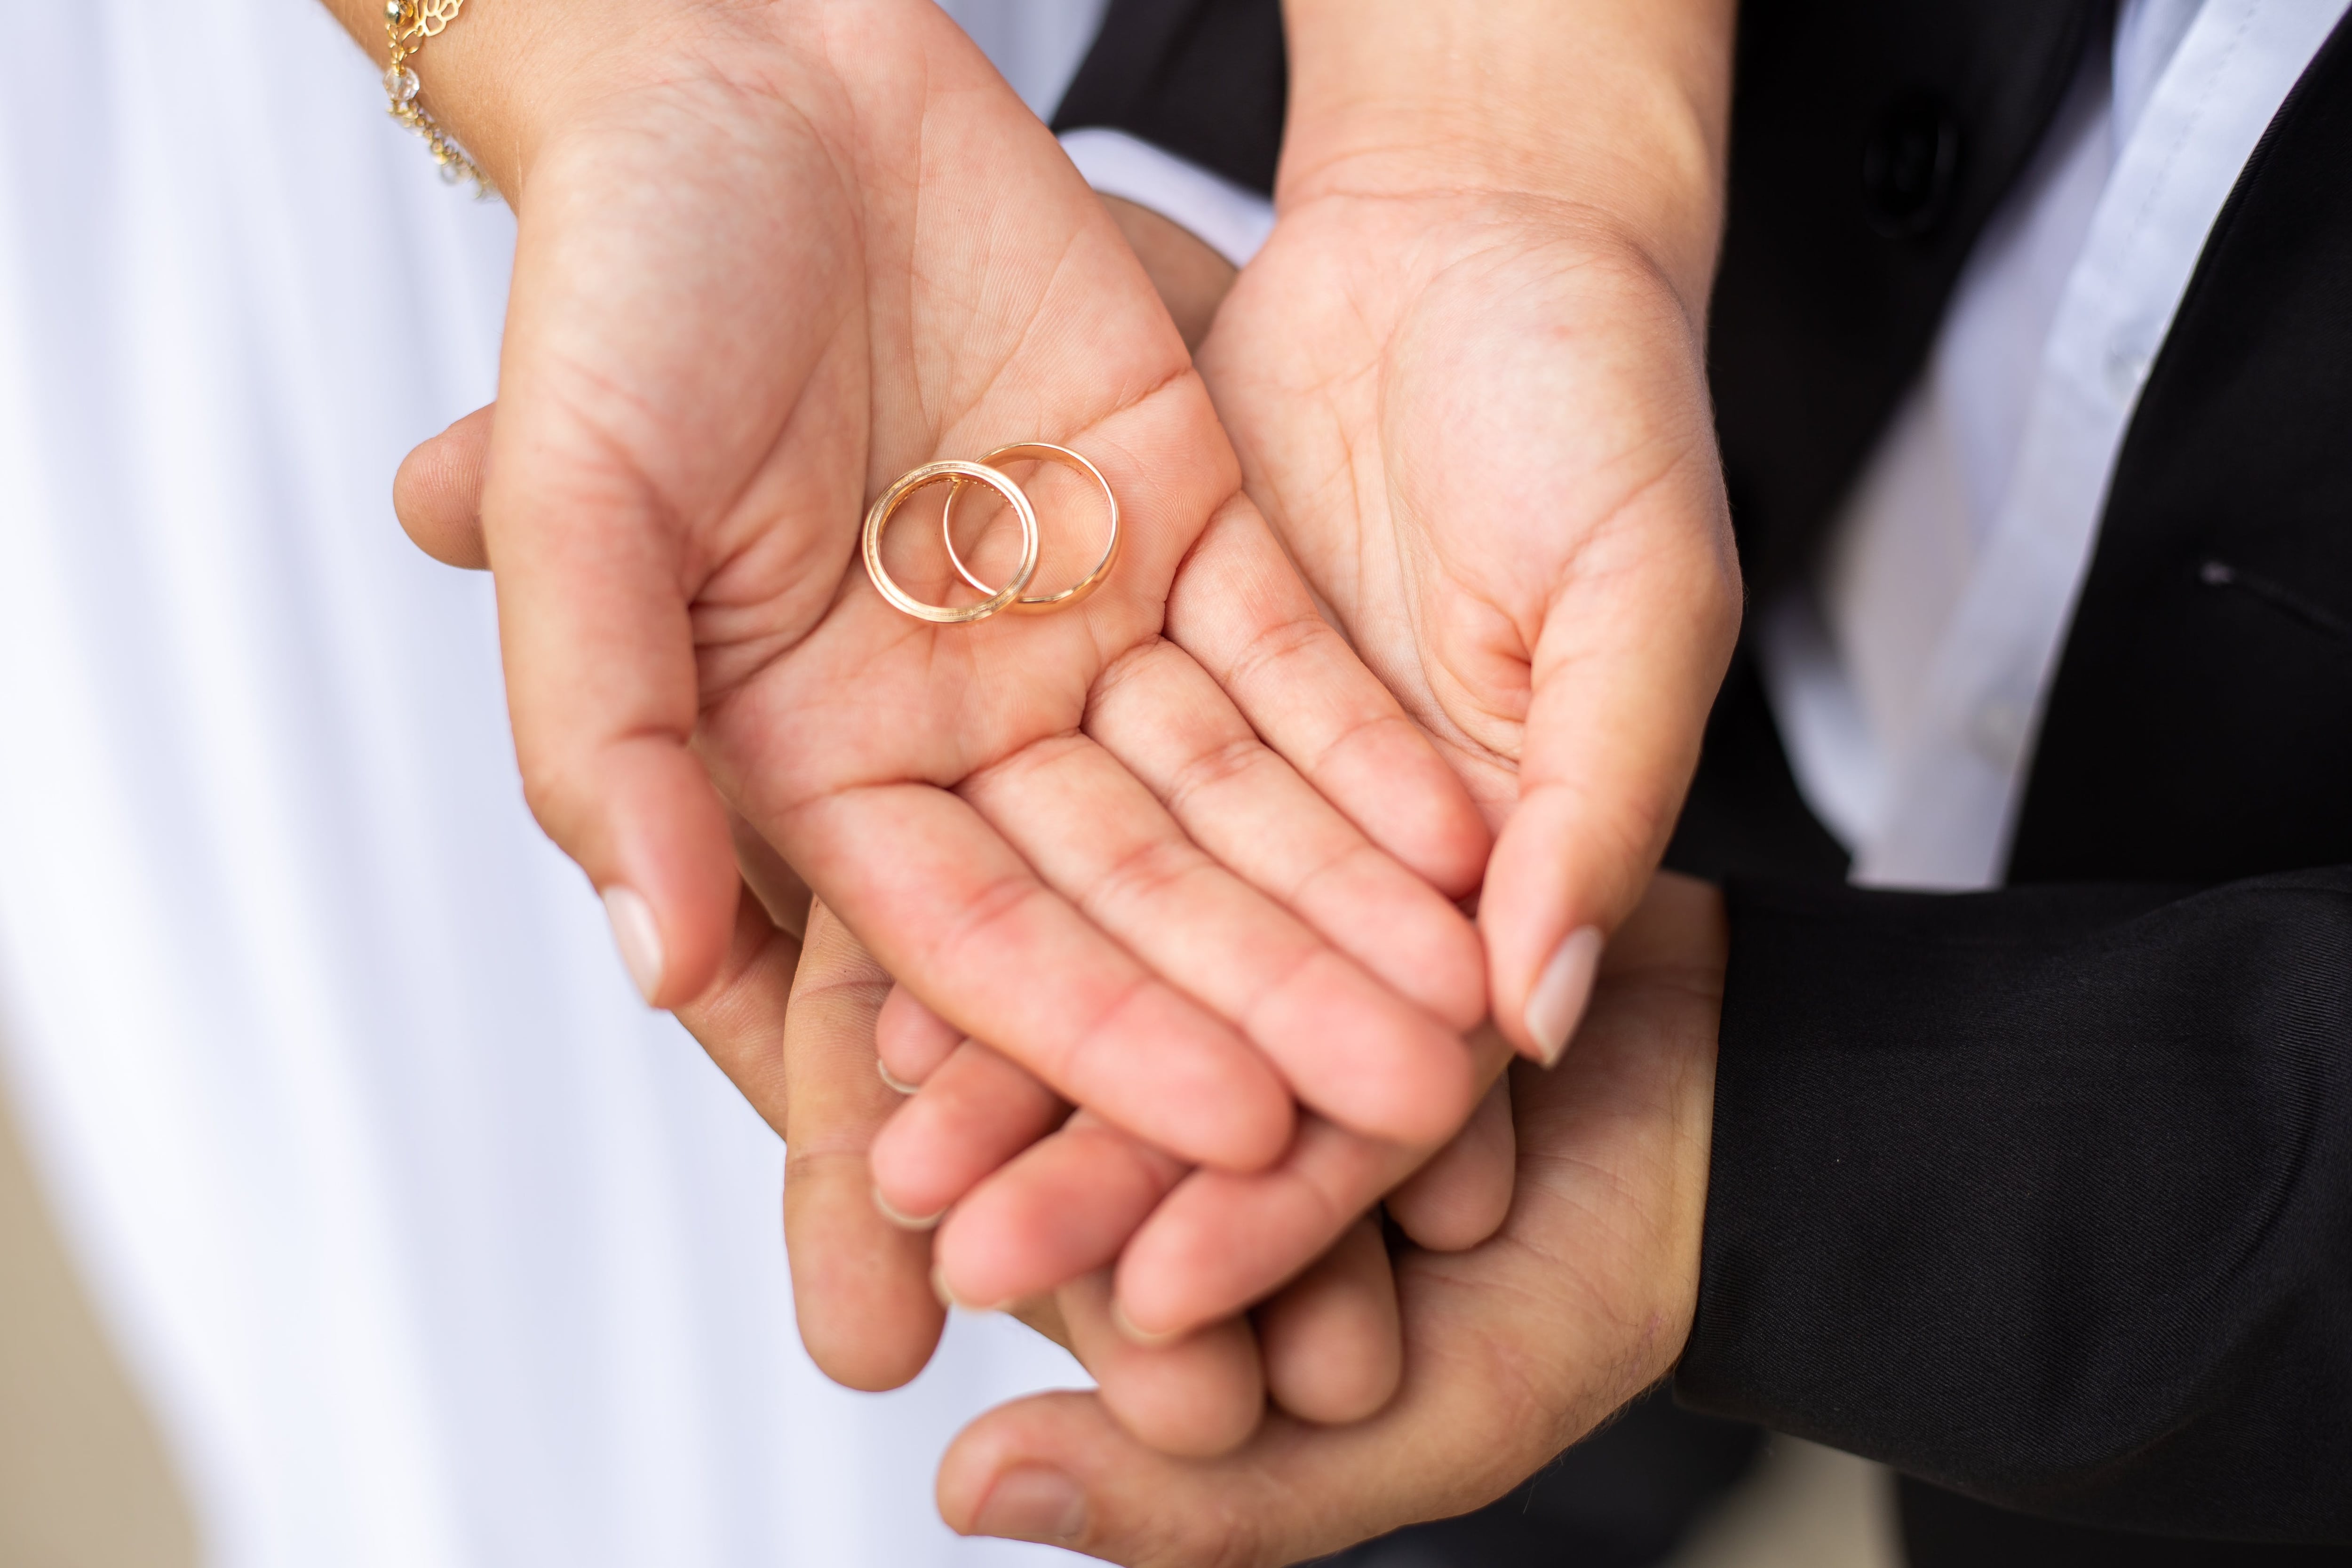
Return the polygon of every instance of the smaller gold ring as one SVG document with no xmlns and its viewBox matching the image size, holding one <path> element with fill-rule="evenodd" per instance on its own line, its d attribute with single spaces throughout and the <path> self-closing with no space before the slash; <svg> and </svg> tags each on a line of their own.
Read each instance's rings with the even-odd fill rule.
<svg viewBox="0 0 2352 1568">
<path fill-rule="evenodd" d="M 1088 475 L 1102 490 L 1108 510 L 1108 535 L 1103 553 L 1091 573 L 1076 584 L 1054 595 L 1021 597 L 1010 606 L 1017 614 L 1041 614 L 1076 604 L 1091 594 L 1109 575 L 1120 546 L 1120 514 L 1116 496 L 1105 477 L 1087 458 L 1068 448 L 1042 441 L 1010 444 L 989 453 L 982 461 L 992 468 L 1003 462 L 1028 459 L 1058 462 Z M 960 480 L 952 487 L 942 516 L 942 532 L 950 561 L 962 581 L 984 594 L 997 593 L 970 569 L 958 552 L 953 531 L 954 510 L 964 483 Z"/>
<path fill-rule="evenodd" d="M 862 551 L 866 569 L 877 588 L 890 604 L 909 616 L 936 624 L 962 625 L 985 620 L 1014 603 L 1034 576 L 1040 555 L 1040 535 L 1035 513 L 1024 491 L 1006 475 L 982 464 L 950 459 L 929 464 L 904 474 L 876 500 L 866 515 L 862 531 Z M 1024 553 L 1014 578 L 997 591 L 977 584 L 989 597 L 977 605 L 957 607 L 933 605 L 911 596 L 891 578 L 882 561 L 881 542 L 888 523 L 898 508 L 918 490 L 939 482 L 953 482 L 950 501 L 964 483 L 981 483 L 997 491 L 1013 509 L 1022 528 Z"/>
</svg>

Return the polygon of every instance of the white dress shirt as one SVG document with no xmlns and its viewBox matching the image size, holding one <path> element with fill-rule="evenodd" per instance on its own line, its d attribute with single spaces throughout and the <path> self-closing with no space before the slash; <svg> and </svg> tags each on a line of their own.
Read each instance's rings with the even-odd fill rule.
<svg viewBox="0 0 2352 1568">
<path fill-rule="evenodd" d="M 1237 268 L 1246 265 L 1262 247 L 1275 225 L 1275 209 L 1268 198 L 1125 132 L 1109 128 L 1085 128 L 1065 133 L 1060 139 L 1065 150 L 1095 191 L 1150 207 L 1192 233 Z"/>
<path fill-rule="evenodd" d="M 2141 389 L 2214 222 L 2257 142 L 2345 9 L 2344 0 L 2128 0 L 2109 52 L 2092 58 L 2034 163 L 1988 229 L 1967 266 L 1923 378 L 1907 397 L 1832 529 L 1811 589 L 1768 607 L 1761 642 L 1765 674 L 1801 789 L 1853 851 L 1857 882 L 1955 889 L 1990 887 L 2000 879 L 2042 712 L 2089 561 L 2117 452 Z"/>
<path fill-rule="evenodd" d="M 1856 881 L 1958 889 L 1999 882 L 2044 702 L 2088 563 L 2116 457 L 2141 388 L 2214 221 L 2260 136 L 2345 10 L 2345 0 L 2125 0 L 2109 50 L 2093 52 L 2042 146 L 1970 256 L 1922 379 L 1906 397 L 1832 526 L 1812 582 L 1760 613 L 1764 675 L 1801 792 L 1853 853 Z M 1121 132 L 1087 130 L 1063 139 L 1096 188 L 1157 208 L 1244 265 L 1273 226 L 1272 204 Z"/>
</svg>

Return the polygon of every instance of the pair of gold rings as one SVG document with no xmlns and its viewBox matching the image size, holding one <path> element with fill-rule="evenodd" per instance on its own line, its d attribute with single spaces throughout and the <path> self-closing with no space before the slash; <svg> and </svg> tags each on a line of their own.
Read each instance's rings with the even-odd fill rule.
<svg viewBox="0 0 2352 1568">
<path fill-rule="evenodd" d="M 1064 447 L 1042 442 L 1023 442 L 999 447 L 978 463 L 952 459 L 925 465 L 902 475 L 876 501 L 865 519 L 861 543 L 865 563 L 875 586 L 892 605 L 909 616 L 939 625 L 975 624 L 1009 609 L 1017 614 L 1043 614 L 1074 605 L 1088 596 L 1109 575 L 1120 545 L 1119 509 L 1115 494 L 1100 471 L 1083 456 Z M 1055 461 L 1089 477 L 1101 490 L 1108 511 L 1108 533 L 1102 554 L 1092 571 L 1073 585 L 1048 595 L 1025 595 L 1039 563 L 1041 538 L 1036 512 L 1024 489 L 995 465 L 1022 460 Z M 890 576 L 882 560 L 882 538 L 894 514 L 919 490 L 940 482 L 951 486 L 940 523 L 949 558 L 959 578 L 988 597 L 971 605 L 951 606 L 931 604 L 910 595 Z M 991 587 L 972 571 L 959 552 L 954 531 L 957 501 L 966 486 L 977 484 L 996 491 L 1011 508 L 1021 528 L 1023 550 L 1018 570 L 1003 587 Z"/>
</svg>

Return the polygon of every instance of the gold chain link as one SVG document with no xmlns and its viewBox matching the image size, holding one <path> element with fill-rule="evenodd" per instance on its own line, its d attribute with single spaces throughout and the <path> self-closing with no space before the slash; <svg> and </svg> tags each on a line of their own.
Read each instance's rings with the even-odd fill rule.
<svg viewBox="0 0 2352 1568">
<path fill-rule="evenodd" d="M 392 116 L 425 139 L 446 183 L 471 179 L 478 197 L 493 195 L 495 189 L 477 163 L 420 102 L 421 82 L 409 61 L 418 55 L 425 40 L 437 36 L 457 18 L 465 0 L 387 0 L 384 7 L 389 58 L 383 79 Z"/>
</svg>

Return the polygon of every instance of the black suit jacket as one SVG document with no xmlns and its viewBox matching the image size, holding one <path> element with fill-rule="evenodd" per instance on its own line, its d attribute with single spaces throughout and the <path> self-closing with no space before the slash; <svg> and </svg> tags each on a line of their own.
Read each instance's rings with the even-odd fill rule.
<svg viewBox="0 0 2352 1568">
<path fill-rule="evenodd" d="M 1729 881 L 1733 929 L 1699 1318 L 1676 1380 L 1685 1402 L 1874 1457 L 1964 1494 L 2083 1524 L 2228 1540 L 2352 1543 L 2352 37 L 2340 28 L 2271 127 L 2210 237 L 2128 430 L 2087 579 L 2048 703 L 2003 891 L 1959 897 L 1856 891 L 1843 885 L 1843 855 L 1799 800 L 1751 667 L 1734 665 L 1670 862 Z M 2104 0 L 1748 0 L 1743 10 L 1727 234 L 1710 337 L 1721 443 L 1750 587 L 1769 595 L 1801 564 L 1925 358 L 1969 249 L 2040 141 L 2088 42 L 2105 38 Z M 1276 0 L 1117 0 L 1059 122 L 1118 126 L 1267 189 L 1279 146 L 1281 56 Z"/>
</svg>

